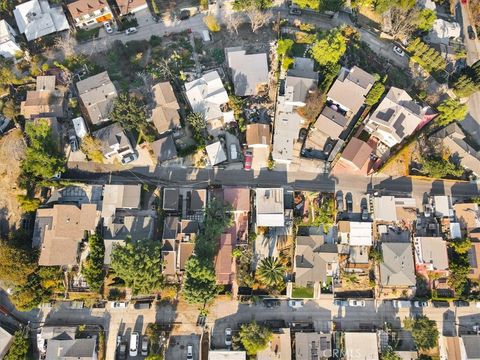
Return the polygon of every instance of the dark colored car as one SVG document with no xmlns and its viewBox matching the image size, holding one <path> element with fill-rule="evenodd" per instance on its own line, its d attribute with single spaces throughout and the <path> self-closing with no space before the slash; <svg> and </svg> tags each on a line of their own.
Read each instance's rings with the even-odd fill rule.
<svg viewBox="0 0 480 360">
<path fill-rule="evenodd" d="M 467 301 L 463 300 L 457 300 L 453 302 L 455 307 L 469 307 L 470 305 L 471 304 Z"/>
<path fill-rule="evenodd" d="M 150 309 L 152 305 L 152 302 L 150 301 L 138 301 L 134 303 L 134 308 L 138 310 L 143 309 Z"/>
<path fill-rule="evenodd" d="M 339 212 L 343 212 L 344 210 L 343 194 L 340 190 L 336 195 L 336 203 L 337 211 Z"/>
<path fill-rule="evenodd" d="M 276 299 L 264 299 L 263 302 L 264 306 L 268 308 L 272 308 L 280 306 L 280 301 Z"/>
<path fill-rule="evenodd" d="M 302 14 L 302 11 L 300 9 L 296 8 L 292 8 L 289 10 L 289 14 L 292 15 L 296 15 L 298 16 Z"/>
<path fill-rule="evenodd" d="M 433 306 L 437 308 L 442 308 L 449 307 L 450 305 L 448 301 L 442 301 L 438 300 L 440 301 L 432 301 Z"/>
<path fill-rule="evenodd" d="M 197 321 L 196 325 L 202 327 L 204 327 L 206 322 L 206 316 L 204 315 L 199 315 L 197 319 Z"/>
<path fill-rule="evenodd" d="M 353 212 L 353 198 L 351 193 L 347 193 L 345 197 L 346 203 L 346 211 L 350 213 Z"/>
<path fill-rule="evenodd" d="M 119 360 L 126 360 L 127 358 L 127 344 L 126 342 L 122 342 L 119 346 L 116 353 L 116 359 Z"/>
<path fill-rule="evenodd" d="M 303 143 L 305 140 L 307 136 L 308 132 L 306 128 L 302 128 L 299 130 L 298 141 L 298 142 Z"/>
<path fill-rule="evenodd" d="M 476 36 L 475 32 L 472 26 L 468 26 L 467 28 L 468 36 L 470 40 L 475 40 Z"/>
<path fill-rule="evenodd" d="M 189 19 L 191 15 L 189 10 L 183 10 L 180 12 L 179 19 L 181 20 L 185 20 Z"/>
</svg>

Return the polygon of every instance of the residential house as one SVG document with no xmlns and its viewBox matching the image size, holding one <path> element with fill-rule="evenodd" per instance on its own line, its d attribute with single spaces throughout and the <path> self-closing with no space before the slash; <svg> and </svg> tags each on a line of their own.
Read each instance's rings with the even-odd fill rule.
<svg viewBox="0 0 480 360">
<path fill-rule="evenodd" d="M 217 254 L 215 258 L 215 273 L 217 281 L 217 284 L 228 285 L 232 284 L 235 277 L 234 269 L 234 265 L 232 253 L 233 248 L 235 244 L 234 240 L 231 233 L 223 233 L 220 238 L 219 245 L 219 249 Z"/>
<path fill-rule="evenodd" d="M 36 91 L 27 91 L 26 100 L 21 102 L 21 108 L 20 112 L 27 120 L 39 118 L 63 118 L 66 114 L 66 105 L 63 91 L 57 90 L 55 88 L 56 80 L 56 76 L 38 76 L 36 80 Z"/>
<path fill-rule="evenodd" d="M 106 0 L 77 0 L 66 5 L 74 23 L 73 25 L 79 28 L 90 28 L 100 26 L 105 22 L 113 20 L 113 14 L 111 8 Z"/>
<path fill-rule="evenodd" d="M 200 78 L 191 82 L 185 83 L 186 95 L 192 110 L 194 112 L 201 114 L 206 122 L 208 131 L 213 134 L 218 134 L 218 131 L 223 127 L 225 114 L 226 114 L 221 108 L 230 100 L 225 89 L 221 78 L 217 71 L 212 71 L 205 74 Z"/>
<path fill-rule="evenodd" d="M 40 38 L 46 35 L 70 29 L 69 28 L 69 24 L 61 6 L 51 7 L 47 0 L 30 0 L 16 6 L 13 12 L 17 25 L 20 34 L 24 34 L 27 40 L 30 41 Z"/>
<path fill-rule="evenodd" d="M 203 221 L 204 212 L 207 204 L 207 189 L 179 188 L 164 188 L 163 205 L 163 210 L 167 213 L 173 215 L 179 215 L 183 219 Z"/>
<path fill-rule="evenodd" d="M 103 121 L 107 121 L 109 114 L 112 110 L 114 101 L 117 97 L 117 92 L 106 71 L 80 81 L 76 83 L 77 88 L 80 99 L 80 105 L 83 113 L 90 122 L 95 125 Z"/>
<path fill-rule="evenodd" d="M 461 337 L 461 341 L 463 345 L 463 354 L 466 354 L 465 359 L 470 360 L 480 360 L 480 336 L 478 333 L 475 335 L 462 335 Z"/>
<path fill-rule="evenodd" d="M 99 219 L 99 214 L 96 204 L 82 204 L 81 206 L 66 204 L 56 204 L 51 208 L 40 208 L 37 211 L 32 242 L 33 247 L 38 248 L 40 252 L 38 263 L 42 266 L 72 266 L 78 264 L 79 249 L 79 245 L 85 238 L 86 233 L 93 233 L 97 226 Z"/>
<path fill-rule="evenodd" d="M 303 107 L 306 103 L 307 95 L 312 91 L 316 90 L 318 85 L 318 73 L 314 71 L 314 60 L 307 58 L 294 58 L 294 64 L 292 69 L 288 70 L 285 80 L 285 85 L 284 94 L 285 100 L 284 104 L 288 107 Z"/>
<path fill-rule="evenodd" d="M 314 333 L 304 332 L 297 332 L 295 335 L 295 360 L 311 360 L 315 359 L 317 360 L 330 359 L 333 353 L 332 346 L 332 339 L 331 334 Z"/>
<path fill-rule="evenodd" d="M 423 275 L 424 277 L 428 277 L 428 273 L 434 272 L 440 277 L 447 277 L 449 273 L 449 264 L 447 252 L 447 242 L 440 237 L 414 237 L 414 250 L 416 270 L 417 273 Z"/>
<path fill-rule="evenodd" d="M 461 41 L 461 27 L 458 22 L 451 22 L 443 19 L 437 18 L 434 22 L 432 28 L 429 33 L 427 38 L 430 43 L 448 45 L 453 41 Z"/>
<path fill-rule="evenodd" d="M 148 5 L 146 1 L 144 0 L 115 0 L 117 4 L 120 11 L 120 16 L 124 16 L 128 14 L 134 14 L 138 12 L 143 10 L 148 9 Z"/>
<path fill-rule="evenodd" d="M 268 83 L 268 62 L 266 53 L 248 54 L 241 47 L 225 48 L 228 65 L 231 71 L 231 76 L 235 91 L 235 95 L 240 96 L 248 96 L 257 95 L 260 91 L 265 89 Z"/>
<path fill-rule="evenodd" d="M 465 133 L 457 123 L 452 123 L 434 133 L 434 137 L 438 139 L 442 146 L 451 153 L 451 158 L 462 166 L 472 171 L 475 175 L 480 176 L 480 153 L 470 139 L 466 137 Z"/>
<path fill-rule="evenodd" d="M 88 135 L 88 130 L 85 122 L 83 118 L 82 117 L 72 118 L 72 123 L 74 128 L 75 134 L 79 139 L 82 139 Z"/>
<path fill-rule="evenodd" d="M 341 69 L 337 78 L 330 89 L 327 94 L 327 101 L 331 103 L 338 108 L 345 112 L 347 118 L 351 118 L 357 114 L 364 104 L 365 98 L 375 82 L 375 77 L 357 66 L 355 66 L 350 69 L 344 68 Z"/>
<path fill-rule="evenodd" d="M 345 358 L 347 360 L 357 360 L 360 355 L 362 359 L 369 360 L 379 360 L 379 356 L 378 339 L 376 333 L 345 332 L 344 334 Z"/>
<path fill-rule="evenodd" d="M 380 291 L 384 294 L 389 290 L 394 291 L 393 296 L 397 296 L 396 291 L 401 291 L 406 290 L 409 296 L 413 296 L 416 283 L 415 269 L 412 252 L 412 247 L 410 242 L 385 242 L 381 244 L 381 250 L 383 258 L 379 265 L 380 285 Z"/>
<path fill-rule="evenodd" d="M 368 174 L 372 168 L 372 161 L 371 157 L 373 150 L 374 150 L 370 144 L 359 139 L 360 138 L 353 137 L 348 143 L 341 155 L 339 162 L 352 169 L 358 171 Z"/>
<path fill-rule="evenodd" d="M 375 221 L 390 222 L 396 222 L 402 220 L 406 220 L 410 217 L 416 219 L 417 206 L 415 198 L 403 198 L 392 196 L 375 196 L 372 201 L 373 207 L 373 211 L 372 216 Z"/>
<path fill-rule="evenodd" d="M 255 191 L 256 195 L 255 199 L 256 215 L 256 226 L 265 227 L 282 227 L 285 225 L 284 202 L 284 193 L 283 188 L 257 188 Z"/>
<path fill-rule="evenodd" d="M 14 340 L 14 337 L 2 327 L 0 327 L 0 358 L 4 358 Z"/>
<path fill-rule="evenodd" d="M 470 272 L 468 276 L 471 279 L 475 281 L 480 281 L 480 242 L 473 242 L 471 247 L 468 253 L 468 258 L 470 266 Z"/>
<path fill-rule="evenodd" d="M 38 337 L 37 340 L 43 344 L 38 348 L 41 349 L 46 348 L 43 359 L 48 360 L 71 360 L 75 359 L 88 360 L 97 360 L 97 352 L 96 350 L 97 340 L 96 336 L 89 338 L 77 338 L 76 333 L 76 327 L 44 327 Z"/>
<path fill-rule="evenodd" d="M 309 236 L 297 236 L 296 241 L 295 254 L 293 268 L 295 275 L 295 285 L 302 287 L 313 287 L 316 283 L 322 285 L 327 283 L 327 278 L 335 276 L 338 270 L 338 249 L 336 244 L 327 244 L 323 235 L 311 235 Z"/>
<path fill-rule="evenodd" d="M 178 155 L 174 140 L 172 135 L 168 134 L 150 144 L 154 156 L 158 164 L 171 160 L 176 159 Z"/>
<path fill-rule="evenodd" d="M 127 155 L 134 153 L 134 149 L 129 139 L 122 128 L 118 123 L 114 123 L 96 131 L 92 133 L 92 136 L 100 141 L 101 150 L 105 158 L 109 159 L 113 157 L 118 156 L 122 158 Z"/>
<path fill-rule="evenodd" d="M 178 188 L 164 188 L 163 191 L 163 201 L 162 208 L 165 212 L 172 213 L 176 213 L 180 211 L 181 202 L 180 199 L 180 192 Z"/>
<path fill-rule="evenodd" d="M 271 134 L 270 129 L 270 125 L 266 124 L 255 123 L 247 125 L 246 135 L 247 145 L 253 156 L 252 163 L 252 168 L 257 170 L 268 167 L 268 161 L 270 154 Z"/>
<path fill-rule="evenodd" d="M 341 244 L 347 244 L 351 246 L 373 246 L 372 223 L 370 222 L 362 222 L 348 221 L 342 220 L 338 222 L 338 235 Z"/>
<path fill-rule="evenodd" d="M 281 328 L 272 333 L 272 337 L 266 349 L 260 350 L 257 354 L 257 360 L 292 360 L 292 352 L 291 337 L 290 328 Z"/>
<path fill-rule="evenodd" d="M 477 203 L 470 202 L 472 203 L 457 203 L 453 205 L 454 216 L 456 221 L 459 222 L 464 236 L 480 238 L 480 209 Z"/>
<path fill-rule="evenodd" d="M 223 147 L 223 146 L 222 142 L 218 141 L 213 143 L 206 146 L 205 149 L 206 150 L 210 165 L 213 166 L 217 165 L 226 161 L 227 160 L 227 156 Z"/>
<path fill-rule="evenodd" d="M 244 351 L 221 350 L 209 350 L 208 353 L 208 360 L 245 360 L 247 359 L 246 352 Z"/>
<path fill-rule="evenodd" d="M 177 101 L 175 94 L 171 85 L 169 82 L 163 82 L 155 85 L 152 88 L 154 107 L 151 112 L 151 120 L 160 134 L 177 129 L 181 127 L 180 116 L 179 111 L 180 107 Z M 129 0 L 125 1 L 129 3 Z"/>
<path fill-rule="evenodd" d="M 435 212 L 435 216 L 441 218 L 453 218 L 454 213 L 453 210 L 450 197 L 446 195 L 435 195 L 433 198 L 433 205 Z"/>
<path fill-rule="evenodd" d="M 426 115 L 428 108 L 423 108 L 412 99 L 406 91 L 392 86 L 383 99 L 372 114 L 369 117 L 365 125 L 365 130 L 388 147 L 391 147 L 402 142 L 407 137 L 411 135 L 418 129 L 427 123 L 433 117 Z"/>
<path fill-rule="evenodd" d="M 4 20 L 0 20 L 0 56 L 3 56 L 4 58 L 11 59 L 15 57 L 18 53 L 22 51 L 20 47 L 17 43 L 15 38 L 17 35 L 16 31 Z"/>
</svg>

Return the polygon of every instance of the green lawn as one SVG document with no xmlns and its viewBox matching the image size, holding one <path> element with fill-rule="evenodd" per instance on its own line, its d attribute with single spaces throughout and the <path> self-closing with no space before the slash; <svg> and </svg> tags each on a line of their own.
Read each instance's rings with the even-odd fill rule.
<svg viewBox="0 0 480 360">
<path fill-rule="evenodd" d="M 293 287 L 292 294 L 292 298 L 313 298 L 314 294 L 314 290 L 313 287 Z"/>
</svg>

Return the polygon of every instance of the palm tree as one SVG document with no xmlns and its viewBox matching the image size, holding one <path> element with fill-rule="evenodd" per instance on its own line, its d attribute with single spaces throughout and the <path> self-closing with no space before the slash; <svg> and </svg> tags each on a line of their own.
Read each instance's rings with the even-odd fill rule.
<svg viewBox="0 0 480 360">
<path fill-rule="evenodd" d="M 269 286 L 274 286 L 282 282 L 284 277 L 285 269 L 284 267 L 278 259 L 274 257 L 268 257 L 261 260 L 256 272 L 258 278 L 264 285 Z"/>
</svg>

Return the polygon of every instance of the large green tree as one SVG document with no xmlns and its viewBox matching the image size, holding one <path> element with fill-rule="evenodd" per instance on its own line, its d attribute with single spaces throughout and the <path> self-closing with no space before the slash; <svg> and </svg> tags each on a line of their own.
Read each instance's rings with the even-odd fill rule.
<svg viewBox="0 0 480 360">
<path fill-rule="evenodd" d="M 119 278 L 123 279 L 127 287 L 131 288 L 134 294 L 149 294 L 153 292 L 161 290 L 164 280 L 162 273 L 161 248 L 161 244 L 155 241 L 149 240 L 135 241 L 127 241 L 126 246 L 115 245 L 112 251 L 110 267 Z"/>
<path fill-rule="evenodd" d="M 283 280 L 285 273 L 285 268 L 277 258 L 272 257 L 268 257 L 261 260 L 257 268 L 256 275 L 261 282 L 267 286 L 272 287 L 277 285 L 283 282 Z"/>
<path fill-rule="evenodd" d="M 294 41 L 290 39 L 279 39 L 277 45 L 277 53 L 279 56 L 283 56 L 288 55 L 291 49 L 294 44 Z"/>
<path fill-rule="evenodd" d="M 412 336 L 416 346 L 422 350 L 428 350 L 433 348 L 437 346 L 438 342 L 439 333 L 435 320 L 430 320 L 427 316 L 423 315 L 413 319 L 407 317 L 404 321 L 404 327 L 412 333 Z"/>
<path fill-rule="evenodd" d="M 365 104 L 371 106 L 372 106 L 378 103 L 378 102 L 382 96 L 385 90 L 385 87 L 383 83 L 379 81 L 377 81 L 372 87 L 366 96 L 365 100 Z"/>
<path fill-rule="evenodd" d="M 439 157 L 431 156 L 426 156 L 421 158 L 420 162 L 422 166 L 421 172 L 427 176 L 434 178 L 444 178 L 450 176 L 458 177 L 462 176 L 464 172 L 463 168 L 459 167 L 452 162 Z"/>
<path fill-rule="evenodd" d="M 434 23 L 436 19 L 436 11 L 429 9 L 424 9 L 420 11 L 418 19 L 418 29 L 422 31 L 430 31 L 433 27 Z"/>
<path fill-rule="evenodd" d="M 293 0 L 293 3 L 303 9 L 308 8 L 314 10 L 318 10 L 320 6 L 320 0 Z"/>
<path fill-rule="evenodd" d="M 26 360 L 33 359 L 30 342 L 28 335 L 25 335 L 22 330 L 18 330 L 20 331 L 15 332 L 13 342 L 10 347 L 4 359 L 5 360 Z"/>
<path fill-rule="evenodd" d="M 240 330 L 238 335 L 238 339 L 245 349 L 248 355 L 253 356 L 257 354 L 260 350 L 266 349 L 269 343 L 272 338 L 272 333 L 270 329 L 255 322 L 250 323 L 241 325 Z"/>
<path fill-rule="evenodd" d="M 449 244 L 453 251 L 461 255 L 465 254 L 469 252 L 472 246 L 472 241 L 468 238 L 458 238 L 450 241 Z"/>
<path fill-rule="evenodd" d="M 8 284 L 20 286 L 27 283 L 29 275 L 33 273 L 37 268 L 36 259 L 31 249 L 13 244 L 10 241 L 2 240 L 0 242 L 0 279 L 4 282 Z"/>
<path fill-rule="evenodd" d="M 122 93 L 115 99 L 112 111 L 109 116 L 113 120 L 118 122 L 126 130 L 135 130 L 142 134 L 149 142 L 153 141 L 152 134 L 152 126 L 146 121 L 147 117 L 146 108 L 144 101 L 134 96 L 131 96 L 126 93 Z"/>
<path fill-rule="evenodd" d="M 459 254 L 454 252 L 451 256 L 449 260 L 449 268 L 450 274 L 448 278 L 448 283 L 450 287 L 454 290 L 457 295 L 461 295 L 464 294 L 467 288 L 468 280 L 468 276 L 470 273 L 471 268 L 469 263 L 467 254 Z"/>
<path fill-rule="evenodd" d="M 199 261 L 198 257 L 191 257 L 187 262 L 185 266 L 185 278 L 182 292 L 183 296 L 188 303 L 195 304 L 202 304 L 204 305 L 213 299 L 218 293 L 218 287 L 216 284 L 216 278 L 215 273 L 212 267 Z"/>
<path fill-rule="evenodd" d="M 269 8 L 273 5 L 273 0 L 234 0 L 233 5 L 233 9 L 236 11 L 244 11 L 248 9 L 254 8 L 260 10 L 265 10 Z"/>
<path fill-rule="evenodd" d="M 322 38 L 314 43 L 311 49 L 312 57 L 322 66 L 326 66 L 333 65 L 339 62 L 340 58 L 342 57 L 345 52 L 347 47 L 347 43 L 345 38 L 340 29 L 332 29 Z"/>
<path fill-rule="evenodd" d="M 101 236 L 97 234 L 88 236 L 89 253 L 87 258 L 83 265 L 82 269 L 82 273 L 88 285 L 89 289 L 93 292 L 99 293 L 101 291 L 104 279 L 103 266 L 104 268 L 104 259 L 105 249 L 103 240 Z"/>
<path fill-rule="evenodd" d="M 450 98 L 445 100 L 439 105 L 437 109 L 439 113 L 435 120 L 438 125 L 442 126 L 447 125 L 454 121 L 463 121 L 468 113 L 468 108 L 466 103 L 462 103 L 457 99 L 452 99 Z"/>
</svg>

